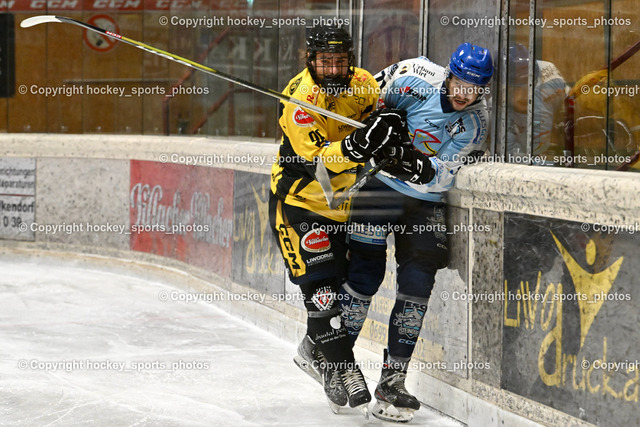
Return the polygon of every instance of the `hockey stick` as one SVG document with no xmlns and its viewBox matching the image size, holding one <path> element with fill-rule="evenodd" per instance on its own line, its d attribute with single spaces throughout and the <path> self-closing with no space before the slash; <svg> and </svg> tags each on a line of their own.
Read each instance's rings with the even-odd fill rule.
<svg viewBox="0 0 640 427">
<path fill-rule="evenodd" d="M 25 19 L 20 24 L 22 28 L 27 28 L 44 23 L 67 23 L 79 26 L 86 29 L 119 41 L 121 41 L 141 49 L 187 66 L 221 78 L 228 81 L 283 101 L 291 103 L 314 112 L 334 119 L 357 128 L 363 128 L 366 126 L 361 123 L 317 106 L 288 96 L 268 88 L 264 88 L 247 81 L 179 56 L 104 29 L 67 17 L 48 15 L 40 15 Z"/>
<path fill-rule="evenodd" d="M 626 171 L 640 160 L 640 151 L 637 151 L 628 161 L 622 164 L 615 169 L 617 171 Z"/>
<path fill-rule="evenodd" d="M 329 197 L 325 188 L 326 185 L 330 190 L 330 185 L 329 178 L 321 158 L 318 157 L 316 175 L 319 182 L 327 199 L 328 203 L 330 209 L 335 209 L 345 202 L 348 199 L 352 197 L 368 182 L 379 172 L 385 167 L 391 163 L 392 159 L 390 158 L 385 158 L 371 167 L 359 176 L 353 184 L 338 194 L 333 194 Z"/>
<path fill-rule="evenodd" d="M 617 68 L 640 50 L 640 39 L 635 44 L 630 47 L 611 61 L 609 65 L 599 70 L 587 74 L 576 82 L 565 99 L 565 148 L 564 152 L 565 156 L 572 158 L 575 150 L 574 143 L 574 133 L 575 101 L 582 93 L 582 87 L 585 86 L 591 87 L 606 77 L 609 73 Z M 573 167 L 572 161 L 566 166 Z M 620 170 L 627 170 L 625 169 L 617 169 Z"/>
<path fill-rule="evenodd" d="M 314 112 L 334 119 L 357 128 L 365 128 L 364 124 L 312 104 L 301 101 L 271 89 L 258 86 L 252 83 L 190 60 L 104 29 L 67 17 L 48 15 L 41 15 L 25 19 L 21 23 L 22 29 L 45 23 L 69 23 L 125 43 L 176 62 L 217 77 L 283 101 L 291 103 Z M 352 196 L 381 169 L 388 164 L 384 160 L 361 176 L 354 184 L 343 192 L 337 200 L 332 190 L 329 177 L 321 158 L 316 167 L 316 176 L 322 188 L 330 208 L 335 209 L 347 199 Z"/>
</svg>

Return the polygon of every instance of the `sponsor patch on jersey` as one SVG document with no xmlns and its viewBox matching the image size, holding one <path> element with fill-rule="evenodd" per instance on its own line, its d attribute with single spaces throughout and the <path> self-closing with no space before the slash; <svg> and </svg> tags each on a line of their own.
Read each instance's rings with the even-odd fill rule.
<svg viewBox="0 0 640 427">
<path fill-rule="evenodd" d="M 308 252 L 317 253 L 325 252 L 331 248 L 330 240 L 328 235 L 325 231 L 321 230 L 311 230 L 303 236 L 301 244 L 303 249 Z"/>
<path fill-rule="evenodd" d="M 407 87 L 400 89 L 400 92 L 404 94 L 405 93 L 420 100 L 420 101 L 425 102 L 428 98 L 424 95 L 423 95 L 413 88 L 409 86 L 405 86 Z"/>
<path fill-rule="evenodd" d="M 375 226 L 371 224 L 353 223 L 353 230 L 349 238 L 351 240 L 368 244 L 377 245 L 386 245 L 387 230 L 381 226 Z"/>
<path fill-rule="evenodd" d="M 429 75 L 435 77 L 435 72 L 422 65 L 416 64 L 414 62 L 413 67 L 413 72 L 419 76 L 425 78 Z"/>
<path fill-rule="evenodd" d="M 294 110 L 292 118 L 295 124 L 301 127 L 309 127 L 314 125 L 315 121 L 312 116 L 299 107 Z"/>
<path fill-rule="evenodd" d="M 555 79 L 562 79 L 562 76 L 559 71 L 555 65 L 545 61 L 537 61 L 539 67 L 541 83 L 539 84 L 546 83 Z"/>
<path fill-rule="evenodd" d="M 329 253 L 322 254 L 311 258 L 307 260 L 306 260 L 305 264 L 309 267 L 313 266 L 314 265 L 326 262 L 333 261 L 334 259 L 333 253 L 329 252 Z"/>
<path fill-rule="evenodd" d="M 354 76 L 354 79 L 363 83 L 367 81 L 368 77 L 367 75 L 363 73 L 364 74 L 358 74 Z"/>
<path fill-rule="evenodd" d="M 299 78 L 291 84 L 290 89 L 290 95 L 293 95 L 297 89 L 302 79 L 302 77 Z"/>
<path fill-rule="evenodd" d="M 324 311 L 329 310 L 332 306 L 335 299 L 335 292 L 328 286 L 324 286 L 316 291 L 316 293 L 310 298 L 314 304 L 320 311 Z"/>
</svg>

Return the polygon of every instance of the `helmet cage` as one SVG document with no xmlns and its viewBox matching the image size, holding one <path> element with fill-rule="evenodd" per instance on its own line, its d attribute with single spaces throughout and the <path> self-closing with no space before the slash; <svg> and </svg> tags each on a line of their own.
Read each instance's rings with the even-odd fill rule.
<svg viewBox="0 0 640 427">
<path fill-rule="evenodd" d="M 320 26 L 312 29 L 310 34 L 307 38 L 307 52 L 306 65 L 315 83 L 326 89 L 328 93 L 337 94 L 348 88 L 355 71 L 355 56 L 353 52 L 353 42 L 351 37 L 344 27 L 334 27 Z M 342 75 L 330 75 L 324 74 L 322 79 L 319 78 L 316 66 L 317 53 L 347 53 L 347 66 L 346 73 Z"/>
</svg>

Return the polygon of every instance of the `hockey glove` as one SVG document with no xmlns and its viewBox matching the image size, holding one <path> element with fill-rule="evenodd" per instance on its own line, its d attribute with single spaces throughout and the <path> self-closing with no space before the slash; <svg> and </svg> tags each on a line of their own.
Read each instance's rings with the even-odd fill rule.
<svg viewBox="0 0 640 427">
<path fill-rule="evenodd" d="M 345 157 L 352 161 L 359 163 L 363 163 L 368 161 L 372 157 L 384 146 L 389 142 L 393 133 L 396 128 L 400 129 L 404 127 L 404 119 L 407 114 L 400 110 L 381 109 L 374 112 L 366 119 L 364 123 L 366 127 L 361 129 L 357 129 L 345 138 L 342 142 L 342 151 Z"/>
<path fill-rule="evenodd" d="M 367 119 L 364 123 L 377 117 L 382 117 L 388 125 L 392 127 L 393 133 L 400 134 L 407 129 L 406 126 L 406 118 L 407 116 L 406 111 L 398 109 L 387 108 L 383 108 L 374 111 Z"/>
<path fill-rule="evenodd" d="M 431 181 L 435 175 L 435 171 L 428 156 L 412 147 L 404 146 L 393 147 L 396 152 L 392 154 L 394 159 L 398 159 L 397 163 L 391 165 L 384 168 L 384 171 L 392 175 L 401 180 L 419 185 L 425 184 Z"/>
</svg>

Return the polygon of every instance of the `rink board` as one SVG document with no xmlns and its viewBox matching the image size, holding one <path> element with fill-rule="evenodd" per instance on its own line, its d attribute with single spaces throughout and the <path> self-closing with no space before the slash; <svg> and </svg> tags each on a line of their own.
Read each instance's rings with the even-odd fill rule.
<svg viewBox="0 0 640 427">
<path fill-rule="evenodd" d="M 640 269 L 637 249 L 640 245 L 640 237 L 637 232 L 618 231 L 602 232 L 600 225 L 559 220 L 519 214 L 505 213 L 504 276 L 505 297 L 503 309 L 502 388 L 601 426 L 619 425 L 620 419 L 637 420 L 640 408 L 638 401 L 640 366 L 640 331 L 637 327 L 640 310 L 640 289 L 637 285 Z"/>
<path fill-rule="evenodd" d="M 636 320 L 637 234 L 594 231 L 595 224 L 633 224 L 640 221 L 637 174 L 481 164 L 461 170 L 450 193 L 448 227 L 470 225 L 474 230 L 449 234 L 450 264 L 438 273 L 413 360 L 422 364 L 412 368 L 408 386 L 421 400 L 470 425 L 524 425 L 520 416 L 547 425 L 584 425 L 580 418 L 602 425 L 615 425 L 639 419 L 637 371 L 626 371 L 638 358 Z M 279 251 L 268 225 L 269 163 L 234 162 L 235 157 L 248 153 L 269 160 L 277 151 L 276 145 L 200 138 L 169 138 L 92 135 L 23 135 L 9 135 L 1 142 L 6 159 L 28 159 L 35 168 L 35 234 L 3 238 L 4 249 L 52 251 L 72 259 L 78 255 L 92 256 L 103 265 L 120 258 L 141 272 L 151 265 L 176 275 L 186 290 L 248 297 L 217 301 L 220 307 L 295 343 L 304 332 L 306 316 L 300 299 L 258 301 L 247 298 L 254 295 L 298 296 L 299 288 L 287 281 Z M 387 335 L 388 316 L 395 301 L 395 265 L 393 241 L 390 237 L 385 280 L 372 305 L 357 348 L 375 351 L 370 361 L 379 363 Z M 575 300 L 535 305 L 533 301 L 466 299 L 460 297 L 532 292 L 541 296 L 571 295 L 585 279 L 574 279 L 571 272 L 589 276 L 596 285 L 605 276 L 612 284 L 602 295 L 629 295 L 628 300 L 609 300 L 583 308 Z M 172 234 L 138 228 L 174 224 L 186 226 L 210 225 L 211 234 L 194 235 L 195 230 Z M 164 155 L 177 152 L 179 156 L 210 154 L 212 164 L 196 165 L 162 161 Z M 609 372 L 591 366 L 606 363 L 619 363 Z M 624 258 L 616 272 L 598 276 Z M 379 376 L 379 367 L 369 365 L 369 378 Z M 578 366 L 585 359 L 591 367 Z"/>
<path fill-rule="evenodd" d="M 218 274 L 224 277 L 230 277 L 231 257 L 233 238 L 233 170 L 132 160 L 131 165 L 130 208 L 131 250 L 145 252 L 173 258 Z"/>
<path fill-rule="evenodd" d="M 231 267 L 233 281 L 248 286 L 254 290 L 270 295 L 275 294 L 284 296 L 285 292 L 284 277 L 284 266 L 278 246 L 269 223 L 269 213 L 268 208 L 270 188 L 270 176 L 265 174 L 237 171 L 234 174 L 233 254 Z"/>
<path fill-rule="evenodd" d="M 32 158 L 0 158 L 0 238 L 32 241 L 35 240 L 35 231 L 30 228 L 24 228 L 24 224 L 32 224 L 35 220 L 35 195 L 36 173 L 36 160 Z"/>
</svg>

